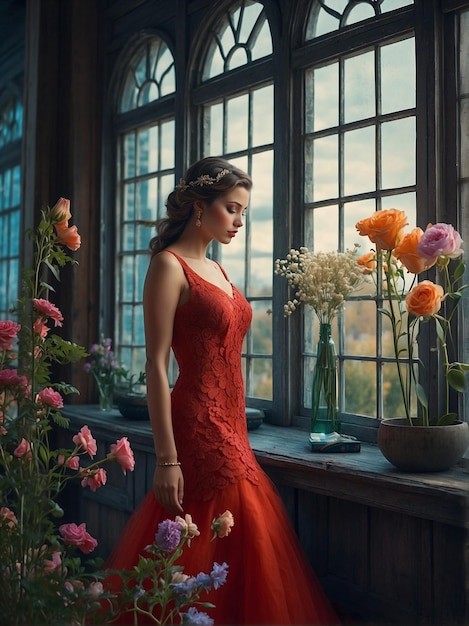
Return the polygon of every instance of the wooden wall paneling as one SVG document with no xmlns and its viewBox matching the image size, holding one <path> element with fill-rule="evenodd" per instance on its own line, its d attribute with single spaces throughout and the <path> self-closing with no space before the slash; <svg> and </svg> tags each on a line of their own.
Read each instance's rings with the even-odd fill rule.
<svg viewBox="0 0 469 626">
<path fill-rule="evenodd" d="M 409 613 L 418 623 L 431 620 L 432 612 L 432 522 L 425 520 L 378 509 L 370 508 L 370 571 L 370 591 L 388 601 L 396 613 Z"/>
<path fill-rule="evenodd" d="M 324 537 L 328 535 L 328 512 L 329 500 L 327 497 L 299 490 L 297 493 L 298 507 L 297 534 L 303 550 L 318 576 L 326 575 L 328 568 L 328 542 L 324 541 Z"/>
<path fill-rule="evenodd" d="M 349 583 L 365 589 L 369 587 L 369 549 L 368 540 L 369 536 L 368 507 L 338 499 L 331 498 L 329 504 L 329 511 L 327 531 L 323 537 L 327 537 L 328 549 L 328 572 L 336 578 L 345 580 Z"/>
<path fill-rule="evenodd" d="M 433 617 L 434 622 L 438 624 L 449 624 L 453 626 L 469 624 L 469 534 L 466 529 L 449 526 L 444 524 L 433 523 L 433 578 L 432 583 L 434 612 Z"/>
</svg>

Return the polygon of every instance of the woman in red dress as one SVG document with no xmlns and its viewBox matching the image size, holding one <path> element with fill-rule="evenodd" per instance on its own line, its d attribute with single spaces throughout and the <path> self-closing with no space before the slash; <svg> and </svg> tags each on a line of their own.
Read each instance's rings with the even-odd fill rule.
<svg viewBox="0 0 469 626">
<path fill-rule="evenodd" d="M 190 514 L 202 533 L 179 560 L 186 574 L 210 571 L 214 562 L 228 564 L 227 581 L 221 588 L 201 598 L 217 605 L 207 611 L 217 625 L 304 624 L 337 624 L 338 620 L 301 550 L 276 489 L 258 464 L 249 444 L 245 412 L 245 398 L 241 364 L 242 343 L 251 321 L 252 310 L 245 298 L 230 281 L 220 265 L 207 257 L 207 249 L 212 240 L 228 245 L 242 226 L 252 182 L 248 175 L 223 159 L 209 157 L 194 164 L 167 199 L 167 217 L 159 223 L 156 236 L 151 242 L 152 257 L 144 286 L 144 309 L 147 361 L 146 366 L 148 403 L 156 453 L 153 487 L 131 517 L 107 565 L 114 569 L 131 568 L 146 545 L 152 543 L 159 523 L 170 516 Z M 235 524 L 229 537 L 211 543 L 210 522 L 226 510 L 233 512 Z M 172 347 L 179 367 L 179 376 L 171 394 L 167 377 L 168 358 Z"/>
</svg>

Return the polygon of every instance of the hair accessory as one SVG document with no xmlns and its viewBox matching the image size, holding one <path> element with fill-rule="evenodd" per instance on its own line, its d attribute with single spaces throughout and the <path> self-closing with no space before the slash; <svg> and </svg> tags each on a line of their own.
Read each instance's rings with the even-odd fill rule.
<svg viewBox="0 0 469 626">
<path fill-rule="evenodd" d="M 187 182 L 181 178 L 179 183 L 176 187 L 177 190 L 183 191 L 188 189 L 192 187 L 196 187 L 198 186 L 202 187 L 208 185 L 212 185 L 219 182 L 224 176 L 231 173 L 231 170 L 226 169 L 222 169 L 215 177 L 211 177 L 210 175 L 206 174 L 200 176 L 196 179 L 192 181 Z"/>
<path fill-rule="evenodd" d="M 165 463 L 157 464 L 158 467 L 168 467 L 175 466 L 179 466 L 182 464 L 179 462 L 163 462 Z"/>
</svg>

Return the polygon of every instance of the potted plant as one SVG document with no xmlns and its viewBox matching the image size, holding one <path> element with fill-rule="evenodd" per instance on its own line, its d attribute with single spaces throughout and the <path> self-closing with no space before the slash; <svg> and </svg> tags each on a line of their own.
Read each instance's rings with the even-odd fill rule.
<svg viewBox="0 0 469 626">
<path fill-rule="evenodd" d="M 123 417 L 130 419 L 138 420 L 149 419 L 147 400 L 146 375 L 144 371 L 140 371 L 138 377 L 134 374 L 128 375 L 123 377 L 124 383 L 116 389 L 116 401 L 117 407 Z"/>
<path fill-rule="evenodd" d="M 404 230 L 408 222 L 405 212 L 394 208 L 375 212 L 371 217 L 359 221 L 356 225 L 359 235 L 368 236 L 376 248 L 358 259 L 364 273 L 375 280 L 377 305 L 391 325 L 394 356 L 402 399 L 404 415 L 401 419 L 382 419 L 378 433 L 378 444 L 385 457 L 398 468 L 413 471 L 441 471 L 453 466 L 464 454 L 469 444 L 469 430 L 467 422 L 458 419 L 458 415 L 450 409 L 450 393 L 463 393 L 467 387 L 466 375 L 469 365 L 455 360 L 450 361 L 450 345 L 454 350 L 451 326 L 466 285 L 460 284 L 465 272 L 461 236 L 451 225 L 443 223 L 430 224 L 425 231 L 418 227 L 405 234 Z M 428 393 L 419 379 L 417 361 L 414 354 L 423 325 L 434 323 L 436 343 L 432 348 L 438 355 L 438 366 L 442 369 L 443 390 L 441 407 L 429 406 Z M 418 276 L 432 267 L 436 268 L 437 283 L 427 280 L 418 281 Z"/>
</svg>

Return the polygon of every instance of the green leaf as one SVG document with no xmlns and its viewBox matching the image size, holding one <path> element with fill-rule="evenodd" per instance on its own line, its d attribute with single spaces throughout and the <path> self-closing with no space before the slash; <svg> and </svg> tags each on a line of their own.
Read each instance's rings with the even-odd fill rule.
<svg viewBox="0 0 469 626">
<path fill-rule="evenodd" d="M 60 281 L 60 275 L 58 270 L 55 266 L 50 263 L 48 259 L 45 259 L 44 263 L 49 269 L 57 281 Z"/>
<path fill-rule="evenodd" d="M 421 405 L 427 409 L 428 409 L 428 400 L 424 389 L 420 383 L 416 383 L 416 390 L 417 398 Z"/>
<path fill-rule="evenodd" d="M 441 324 L 438 319 L 435 318 L 435 324 L 438 337 L 441 343 L 444 344 L 446 341 L 445 333 Z"/>
<path fill-rule="evenodd" d="M 465 374 L 459 369 L 455 368 L 451 368 L 447 374 L 447 380 L 450 386 L 454 389 L 459 392 L 464 392 L 467 386 L 467 382 Z"/>
<path fill-rule="evenodd" d="M 465 271 L 465 264 L 466 263 L 462 262 L 455 268 L 453 275 L 453 279 L 456 281 L 458 280 L 464 275 Z"/>
<path fill-rule="evenodd" d="M 457 413 L 447 413 L 438 419 L 437 425 L 440 426 L 453 424 L 457 417 Z"/>
</svg>

